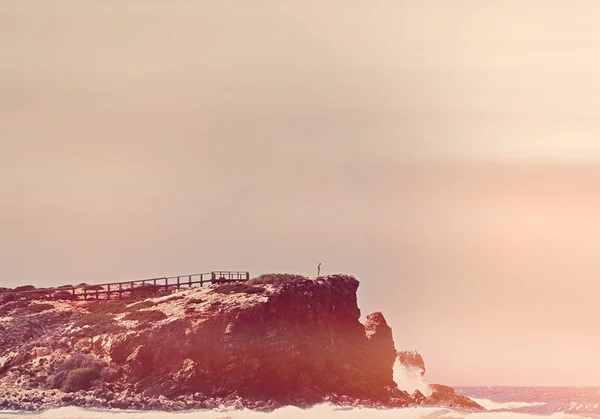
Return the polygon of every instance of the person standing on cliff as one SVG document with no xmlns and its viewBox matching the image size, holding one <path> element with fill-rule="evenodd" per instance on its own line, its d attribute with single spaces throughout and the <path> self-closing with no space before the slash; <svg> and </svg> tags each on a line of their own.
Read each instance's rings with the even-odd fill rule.
<svg viewBox="0 0 600 419">
<path fill-rule="evenodd" d="M 321 267 L 321 263 L 319 263 L 317 267 L 318 271 L 317 277 L 318 276 L 320 276 Z"/>
</svg>

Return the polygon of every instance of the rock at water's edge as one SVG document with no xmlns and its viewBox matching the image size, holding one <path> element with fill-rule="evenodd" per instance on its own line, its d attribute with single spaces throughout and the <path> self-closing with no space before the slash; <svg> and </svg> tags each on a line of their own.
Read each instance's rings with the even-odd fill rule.
<svg viewBox="0 0 600 419">
<path fill-rule="evenodd" d="M 399 351 L 397 354 L 397 358 L 400 363 L 404 366 L 409 369 L 419 369 L 422 376 L 426 373 L 426 369 L 423 357 L 419 353 L 419 352 L 415 350 L 413 351 Z"/>
</svg>

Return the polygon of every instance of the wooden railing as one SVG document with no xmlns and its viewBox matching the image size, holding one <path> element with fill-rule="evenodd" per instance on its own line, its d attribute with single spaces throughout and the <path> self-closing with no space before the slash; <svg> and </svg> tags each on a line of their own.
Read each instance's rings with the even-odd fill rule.
<svg viewBox="0 0 600 419">
<path fill-rule="evenodd" d="M 179 276 L 165 277 L 119 282 L 90 285 L 82 284 L 75 286 L 64 286 L 56 288 L 44 288 L 22 291 L 12 290 L 0 293 L 0 301 L 7 301 L 25 299 L 66 300 L 110 300 L 151 296 L 158 293 L 166 293 L 177 290 L 204 286 L 206 284 L 213 284 L 244 281 L 249 280 L 249 272 L 241 271 L 215 271 L 208 273 L 202 273 Z"/>
</svg>

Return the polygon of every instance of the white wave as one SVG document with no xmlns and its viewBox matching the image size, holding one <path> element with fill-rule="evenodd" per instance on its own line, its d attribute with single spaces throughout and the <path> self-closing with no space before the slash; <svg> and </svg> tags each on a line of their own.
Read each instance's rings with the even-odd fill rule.
<svg viewBox="0 0 600 419">
<path fill-rule="evenodd" d="M 153 411 L 144 412 L 136 411 L 104 410 L 89 410 L 73 407 L 67 407 L 35 413 L 22 412 L 22 413 L 0 412 L 0 419 L 318 419 L 322 418 L 345 419 L 459 419 L 467 418 L 472 419 L 532 419 L 539 418 L 539 416 L 522 413 L 508 412 L 479 412 L 456 409 L 429 407 L 416 407 L 392 409 L 377 409 L 343 408 L 327 404 L 322 404 L 309 409 L 301 409 L 293 407 L 285 407 L 270 413 L 258 412 L 246 410 L 221 410 L 178 412 L 173 413 Z M 581 417 L 562 413 L 557 413 L 544 418 L 561 419 L 581 419 Z"/>
<path fill-rule="evenodd" d="M 411 395 L 415 390 L 419 390 L 423 395 L 427 397 L 431 395 L 432 391 L 423 376 L 421 368 L 415 367 L 407 367 L 404 365 L 397 359 L 393 368 L 393 378 L 399 389 L 406 391 Z"/>
<path fill-rule="evenodd" d="M 540 402 L 535 402 L 531 403 L 527 402 L 496 402 L 489 399 L 480 399 L 469 397 L 476 402 L 489 411 L 499 410 L 516 409 L 529 407 L 542 406 L 546 405 L 546 403 Z"/>
<path fill-rule="evenodd" d="M 568 409 L 569 412 L 584 412 L 597 411 L 600 407 L 600 403 L 596 403 L 576 402 L 571 402 Z"/>
</svg>

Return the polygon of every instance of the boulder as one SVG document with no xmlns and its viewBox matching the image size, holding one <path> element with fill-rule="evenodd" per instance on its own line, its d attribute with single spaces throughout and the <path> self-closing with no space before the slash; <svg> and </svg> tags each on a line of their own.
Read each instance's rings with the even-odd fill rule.
<svg viewBox="0 0 600 419">
<path fill-rule="evenodd" d="M 437 384 L 429 385 L 432 390 L 431 395 L 423 400 L 422 404 L 433 405 L 439 406 L 439 405 L 451 407 L 455 407 L 476 410 L 485 410 L 482 406 L 465 396 L 456 394 L 454 390 L 448 386 Z"/>
<path fill-rule="evenodd" d="M 426 370 L 425 364 L 422 356 L 415 350 L 413 351 L 399 351 L 397 354 L 397 359 L 402 365 L 408 369 L 420 369 L 422 377 L 425 374 Z"/>
</svg>

